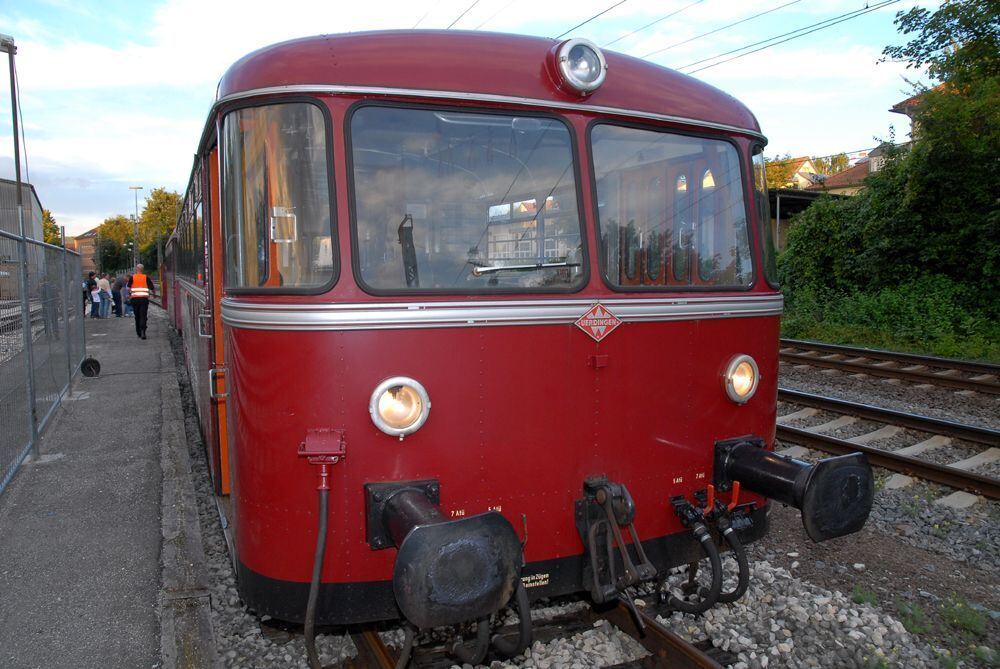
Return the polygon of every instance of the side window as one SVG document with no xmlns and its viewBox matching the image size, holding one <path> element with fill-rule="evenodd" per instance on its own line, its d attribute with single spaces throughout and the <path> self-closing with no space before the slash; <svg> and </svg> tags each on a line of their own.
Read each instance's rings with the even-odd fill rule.
<svg viewBox="0 0 1000 669">
<path fill-rule="evenodd" d="M 777 272 L 776 257 L 777 253 L 771 219 L 766 182 L 766 165 L 762 146 L 756 145 L 753 149 L 753 165 L 755 206 L 763 254 L 763 272 L 765 279 L 770 286 L 777 288 L 779 284 Z"/>
<path fill-rule="evenodd" d="M 691 206 L 686 174 L 681 174 L 675 179 L 673 205 L 674 203 L 672 238 L 672 260 L 671 265 L 673 279 L 678 282 L 688 282 L 690 277 L 690 264 L 689 266 L 692 227 L 691 222 Z"/>
<path fill-rule="evenodd" d="M 700 278 L 705 281 L 713 280 L 720 261 L 715 244 L 716 230 L 716 184 L 711 169 L 706 169 L 702 175 L 699 200 L 698 253 L 698 266 Z"/>
<path fill-rule="evenodd" d="M 229 288 L 271 291 L 322 289 L 333 281 L 336 257 L 333 252 L 329 154 L 327 131 L 323 114 L 315 104 L 294 102 L 235 110 L 226 115 L 223 122 L 221 156 L 222 219 L 225 286 Z"/>
<path fill-rule="evenodd" d="M 742 186 L 744 178 L 737 148 L 723 139 L 676 134 L 668 131 L 619 126 L 608 123 L 592 124 L 590 137 L 597 194 L 621 192 L 621 197 L 598 197 L 598 218 L 602 258 L 606 259 L 603 271 L 611 287 L 629 291 L 634 287 L 662 290 L 749 287 L 753 274 L 749 250 L 749 231 Z M 620 254 L 606 252 L 618 245 L 625 250 Z"/>
</svg>

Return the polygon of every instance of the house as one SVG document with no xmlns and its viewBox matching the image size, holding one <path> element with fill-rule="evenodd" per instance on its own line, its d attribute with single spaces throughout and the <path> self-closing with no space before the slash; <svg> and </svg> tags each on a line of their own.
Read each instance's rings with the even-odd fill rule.
<svg viewBox="0 0 1000 669">
<path fill-rule="evenodd" d="M 98 233 L 98 228 L 95 227 L 73 238 L 67 240 L 66 246 L 80 254 L 81 258 L 81 267 L 84 277 L 91 271 L 97 271 L 95 259 Z"/>
<path fill-rule="evenodd" d="M 922 91 L 892 106 L 888 111 L 904 115 L 911 119 L 911 130 L 910 134 L 911 138 L 915 137 L 919 132 L 919 126 L 918 122 L 914 117 L 914 113 L 922 103 L 924 96 L 927 91 Z M 928 90 L 935 91 L 945 90 L 946 83 L 942 83 Z"/>
<path fill-rule="evenodd" d="M 864 186 L 864 181 L 867 176 L 882 169 L 886 162 L 889 153 L 893 145 L 884 142 L 870 151 L 852 167 L 827 177 L 820 177 L 816 183 L 806 188 L 806 190 L 838 195 L 856 195 Z M 906 151 L 912 143 L 908 142 L 894 146 L 898 149 Z"/>
<path fill-rule="evenodd" d="M 858 163 L 854 166 L 825 178 L 805 189 L 811 191 L 819 191 L 832 194 L 845 195 L 855 195 L 863 186 L 863 182 L 870 172 L 875 171 L 884 163 L 884 154 L 878 162 L 872 158 Z"/>
<path fill-rule="evenodd" d="M 816 182 L 818 176 L 818 172 L 809 156 L 801 156 L 780 161 L 782 164 L 795 166 L 788 180 L 783 186 L 785 188 L 795 188 L 804 189 Z"/>
</svg>

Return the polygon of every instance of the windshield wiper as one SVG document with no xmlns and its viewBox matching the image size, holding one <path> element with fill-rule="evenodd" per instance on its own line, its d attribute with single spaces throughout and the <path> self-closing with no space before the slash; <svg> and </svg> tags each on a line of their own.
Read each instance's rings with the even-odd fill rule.
<svg viewBox="0 0 1000 669">
<path fill-rule="evenodd" d="M 556 262 L 551 263 L 541 263 L 521 265 L 476 266 L 472 271 L 473 276 L 479 276 L 504 271 L 535 271 L 543 269 L 556 268 L 579 267 L 581 263 Z"/>
</svg>

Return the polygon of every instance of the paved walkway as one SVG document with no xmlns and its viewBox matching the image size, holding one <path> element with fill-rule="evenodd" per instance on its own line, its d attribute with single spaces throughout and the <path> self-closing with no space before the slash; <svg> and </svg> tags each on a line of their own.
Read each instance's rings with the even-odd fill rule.
<svg viewBox="0 0 1000 669">
<path fill-rule="evenodd" d="M 175 559 L 168 533 L 186 524 L 177 514 L 187 506 L 175 489 L 179 474 L 188 475 L 180 402 L 164 312 L 152 307 L 147 340 L 137 339 L 131 318 L 86 321 L 87 352 L 102 363 L 99 378 L 76 377 L 71 394 L 43 435 L 38 459 L 25 464 L 0 498 L 0 665 L 6 669 L 75 667 L 140 668 L 175 664 L 176 654 L 170 650 L 176 622 L 170 609 L 171 590 L 178 586 L 164 558 Z M 161 500 L 172 499 L 161 515 Z"/>
</svg>

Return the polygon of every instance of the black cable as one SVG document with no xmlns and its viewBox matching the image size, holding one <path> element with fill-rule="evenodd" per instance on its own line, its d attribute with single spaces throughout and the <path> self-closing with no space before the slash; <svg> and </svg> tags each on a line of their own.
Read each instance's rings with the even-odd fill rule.
<svg viewBox="0 0 1000 669">
<path fill-rule="evenodd" d="M 447 29 L 450 29 L 460 20 L 472 9 L 481 1 L 479 0 L 474 0 L 459 16 L 448 25 Z"/>
<path fill-rule="evenodd" d="M 807 26 L 720 54 L 688 64 L 676 69 L 683 69 L 727 55 L 743 51 L 757 45 L 764 44 L 763 46 L 705 66 L 688 72 L 689 75 L 769 48 L 858 17 L 896 3 L 901 0 L 887 0 L 861 10 L 857 10 L 814 24 Z M 776 42 L 774 40 L 791 35 L 791 36 Z"/>
<path fill-rule="evenodd" d="M 440 4 L 440 0 L 434 3 L 412 27 L 411 29 L 416 29 L 436 7 Z"/>
<path fill-rule="evenodd" d="M 732 527 L 727 524 L 724 530 L 720 524 L 723 536 L 732 550 L 738 566 L 738 580 L 737 585 L 732 591 L 726 592 L 720 592 L 718 596 L 718 602 L 725 603 L 731 603 L 736 601 L 741 598 L 748 588 L 749 584 L 749 568 L 747 555 L 745 549 L 739 540 L 736 532 Z"/>
<path fill-rule="evenodd" d="M 607 47 L 646 29 L 671 17 L 683 12 L 691 7 L 705 1 L 703 0 L 696 0 L 683 7 L 657 19 L 645 25 L 602 45 L 603 47 Z"/>
<path fill-rule="evenodd" d="M 797 3 L 803 0 L 792 0 L 792 1 L 774 8 L 750 16 L 740 20 L 688 39 L 651 52 L 643 55 L 642 59 L 676 47 L 716 33 L 762 16 Z"/>
<path fill-rule="evenodd" d="M 627 1 L 628 0 L 619 0 L 619 1 L 595 15 L 567 30 L 554 38 L 555 39 L 559 39 L 573 31 L 587 24 L 596 19 Z"/>
<path fill-rule="evenodd" d="M 491 641 L 494 646 L 504 657 L 511 658 L 517 656 L 531 645 L 533 632 L 529 599 L 523 583 L 518 579 L 514 597 L 519 617 L 518 634 L 515 640 L 508 640 L 495 634 Z"/>
<path fill-rule="evenodd" d="M 322 669 L 315 643 L 315 618 L 322 567 L 324 561 L 328 520 L 328 502 L 329 490 L 322 487 L 319 491 L 319 509 L 318 530 L 311 581 L 308 595 L 304 626 L 305 642 L 307 653 L 307 658 L 310 669 Z"/>
<path fill-rule="evenodd" d="M 490 16 L 485 20 L 475 27 L 474 30 L 478 30 L 491 21 L 497 16 L 505 11 L 518 0 L 509 0 L 502 8 Z"/>
<path fill-rule="evenodd" d="M 460 636 L 452 648 L 452 653 L 464 663 L 474 665 L 480 664 L 484 659 L 488 651 L 490 638 L 489 617 L 488 616 L 479 620 L 477 624 L 477 629 L 476 638 L 471 646 L 464 643 Z"/>
<path fill-rule="evenodd" d="M 396 664 L 396 669 L 406 669 L 409 663 L 411 656 L 413 650 L 416 632 L 415 628 L 411 624 L 405 625 L 404 642 L 400 655 Z"/>
<path fill-rule="evenodd" d="M 700 588 L 698 594 L 702 598 L 696 602 L 688 602 L 670 593 L 668 603 L 674 609 L 685 613 L 696 614 L 702 613 L 712 607 L 718 600 L 722 584 L 722 578 L 721 557 L 706 526 L 699 522 L 694 525 L 693 530 L 695 535 L 699 540 L 710 562 L 712 573 L 711 585 L 708 589 Z"/>
</svg>

